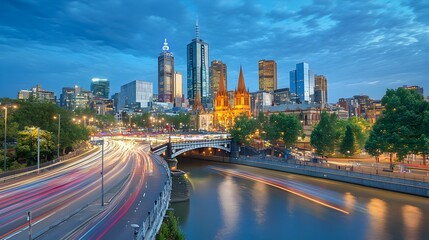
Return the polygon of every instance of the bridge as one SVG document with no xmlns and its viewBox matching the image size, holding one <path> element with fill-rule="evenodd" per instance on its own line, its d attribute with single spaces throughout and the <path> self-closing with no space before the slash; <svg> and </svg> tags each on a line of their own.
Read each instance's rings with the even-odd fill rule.
<svg viewBox="0 0 429 240">
<path fill-rule="evenodd" d="M 158 155 L 164 155 L 168 159 L 172 159 L 183 153 L 196 149 L 205 148 L 211 148 L 220 149 L 230 153 L 234 148 L 232 145 L 232 138 L 225 138 L 223 139 L 208 139 L 192 140 L 188 140 L 173 142 L 170 141 L 164 144 L 151 148 L 152 152 Z"/>
</svg>

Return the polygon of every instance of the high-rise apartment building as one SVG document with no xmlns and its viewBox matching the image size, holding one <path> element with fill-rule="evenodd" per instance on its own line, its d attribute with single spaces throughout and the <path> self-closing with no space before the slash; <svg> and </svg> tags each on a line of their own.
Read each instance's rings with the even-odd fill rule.
<svg viewBox="0 0 429 240">
<path fill-rule="evenodd" d="M 93 95 L 93 97 L 100 98 L 108 99 L 109 98 L 110 86 L 109 80 L 104 78 L 92 78 L 91 80 L 91 84 L 90 89 Z"/>
<path fill-rule="evenodd" d="M 147 108 L 152 99 L 153 93 L 153 86 L 152 82 L 147 82 L 139 80 L 136 80 L 121 86 L 121 89 L 119 95 L 118 103 L 117 112 L 124 111 L 132 111 L 143 108 Z"/>
<path fill-rule="evenodd" d="M 326 104 L 328 101 L 327 95 L 328 97 L 327 88 L 327 79 L 325 76 L 321 75 L 316 75 L 315 78 L 314 97 L 314 101 L 315 103 Z"/>
<path fill-rule="evenodd" d="M 308 63 L 303 62 L 296 64 L 296 70 L 290 71 L 290 88 L 291 96 L 292 100 L 298 103 L 309 103 L 313 102 L 314 94 L 314 75 L 310 69 Z"/>
<path fill-rule="evenodd" d="M 277 65 L 275 61 L 273 60 L 260 60 L 259 63 L 259 90 L 262 91 L 273 91 L 277 89 Z"/>
<path fill-rule="evenodd" d="M 196 38 L 192 40 L 192 42 L 187 45 L 187 96 L 191 105 L 193 106 L 196 95 L 198 91 L 201 98 L 202 105 L 206 108 L 212 108 L 213 103 L 210 95 L 211 93 L 211 86 L 209 76 L 209 48 L 208 44 L 203 41 L 199 36 L 199 32 L 198 21 L 196 24 Z"/>
<path fill-rule="evenodd" d="M 227 85 L 227 66 L 222 61 L 214 60 L 211 62 L 210 71 L 210 76 L 211 88 L 212 92 L 211 95 L 214 98 L 219 90 L 220 80 L 222 76 L 226 87 Z"/>
<path fill-rule="evenodd" d="M 174 58 L 173 53 L 169 51 L 169 47 L 166 38 L 164 44 L 162 48 L 162 52 L 160 54 L 158 58 L 158 100 L 161 102 L 168 102 L 172 103 L 174 100 Z"/>
</svg>

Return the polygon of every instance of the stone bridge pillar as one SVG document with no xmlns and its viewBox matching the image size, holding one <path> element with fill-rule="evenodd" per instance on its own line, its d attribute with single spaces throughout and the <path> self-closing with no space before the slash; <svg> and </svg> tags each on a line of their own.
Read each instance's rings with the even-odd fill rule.
<svg viewBox="0 0 429 240">
<path fill-rule="evenodd" d="M 167 162 L 170 169 L 171 170 L 176 170 L 177 168 L 177 164 L 178 162 L 176 158 L 167 158 L 166 161 Z"/>
</svg>

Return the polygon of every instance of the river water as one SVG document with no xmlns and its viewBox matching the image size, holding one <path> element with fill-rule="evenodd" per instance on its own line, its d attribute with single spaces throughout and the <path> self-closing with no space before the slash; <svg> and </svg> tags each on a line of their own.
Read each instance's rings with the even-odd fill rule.
<svg viewBox="0 0 429 240">
<path fill-rule="evenodd" d="M 420 197 L 338 182 L 274 171 L 238 165 L 217 163 L 205 161 L 180 159 L 178 167 L 186 172 L 192 186 L 190 201 L 172 204 L 176 214 L 179 218 L 180 225 L 187 239 L 348 239 L 372 239 L 376 240 L 393 239 L 429 239 L 429 199 Z"/>
</svg>

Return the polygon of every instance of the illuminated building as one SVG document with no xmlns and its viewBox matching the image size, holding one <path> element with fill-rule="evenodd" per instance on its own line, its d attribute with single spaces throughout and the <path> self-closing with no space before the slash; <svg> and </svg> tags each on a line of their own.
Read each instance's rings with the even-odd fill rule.
<svg viewBox="0 0 429 240">
<path fill-rule="evenodd" d="M 233 126 L 235 117 L 242 115 L 250 116 L 250 94 L 248 90 L 246 90 L 242 69 L 240 66 L 240 72 L 238 82 L 238 86 L 234 93 L 234 107 L 230 106 L 228 93 L 225 85 L 225 81 L 222 76 L 219 86 L 219 89 L 216 96 L 214 103 L 214 127 L 218 130 L 227 130 Z"/>
<path fill-rule="evenodd" d="M 262 91 L 273 91 L 277 89 L 277 65 L 275 61 L 273 60 L 260 60 L 259 63 L 259 90 Z"/>
<path fill-rule="evenodd" d="M 37 85 L 30 90 L 20 90 L 18 94 L 18 99 L 23 100 L 27 100 L 31 98 L 34 100 L 51 102 L 55 104 L 56 102 L 56 100 L 54 92 L 42 89 L 41 85 Z"/>
<path fill-rule="evenodd" d="M 169 47 L 166 38 L 164 44 L 162 48 L 162 52 L 160 54 L 158 58 L 158 98 L 159 102 L 170 102 L 170 103 L 174 102 L 174 74 L 175 74 L 174 69 L 174 58 L 173 53 L 169 51 Z"/>
</svg>

